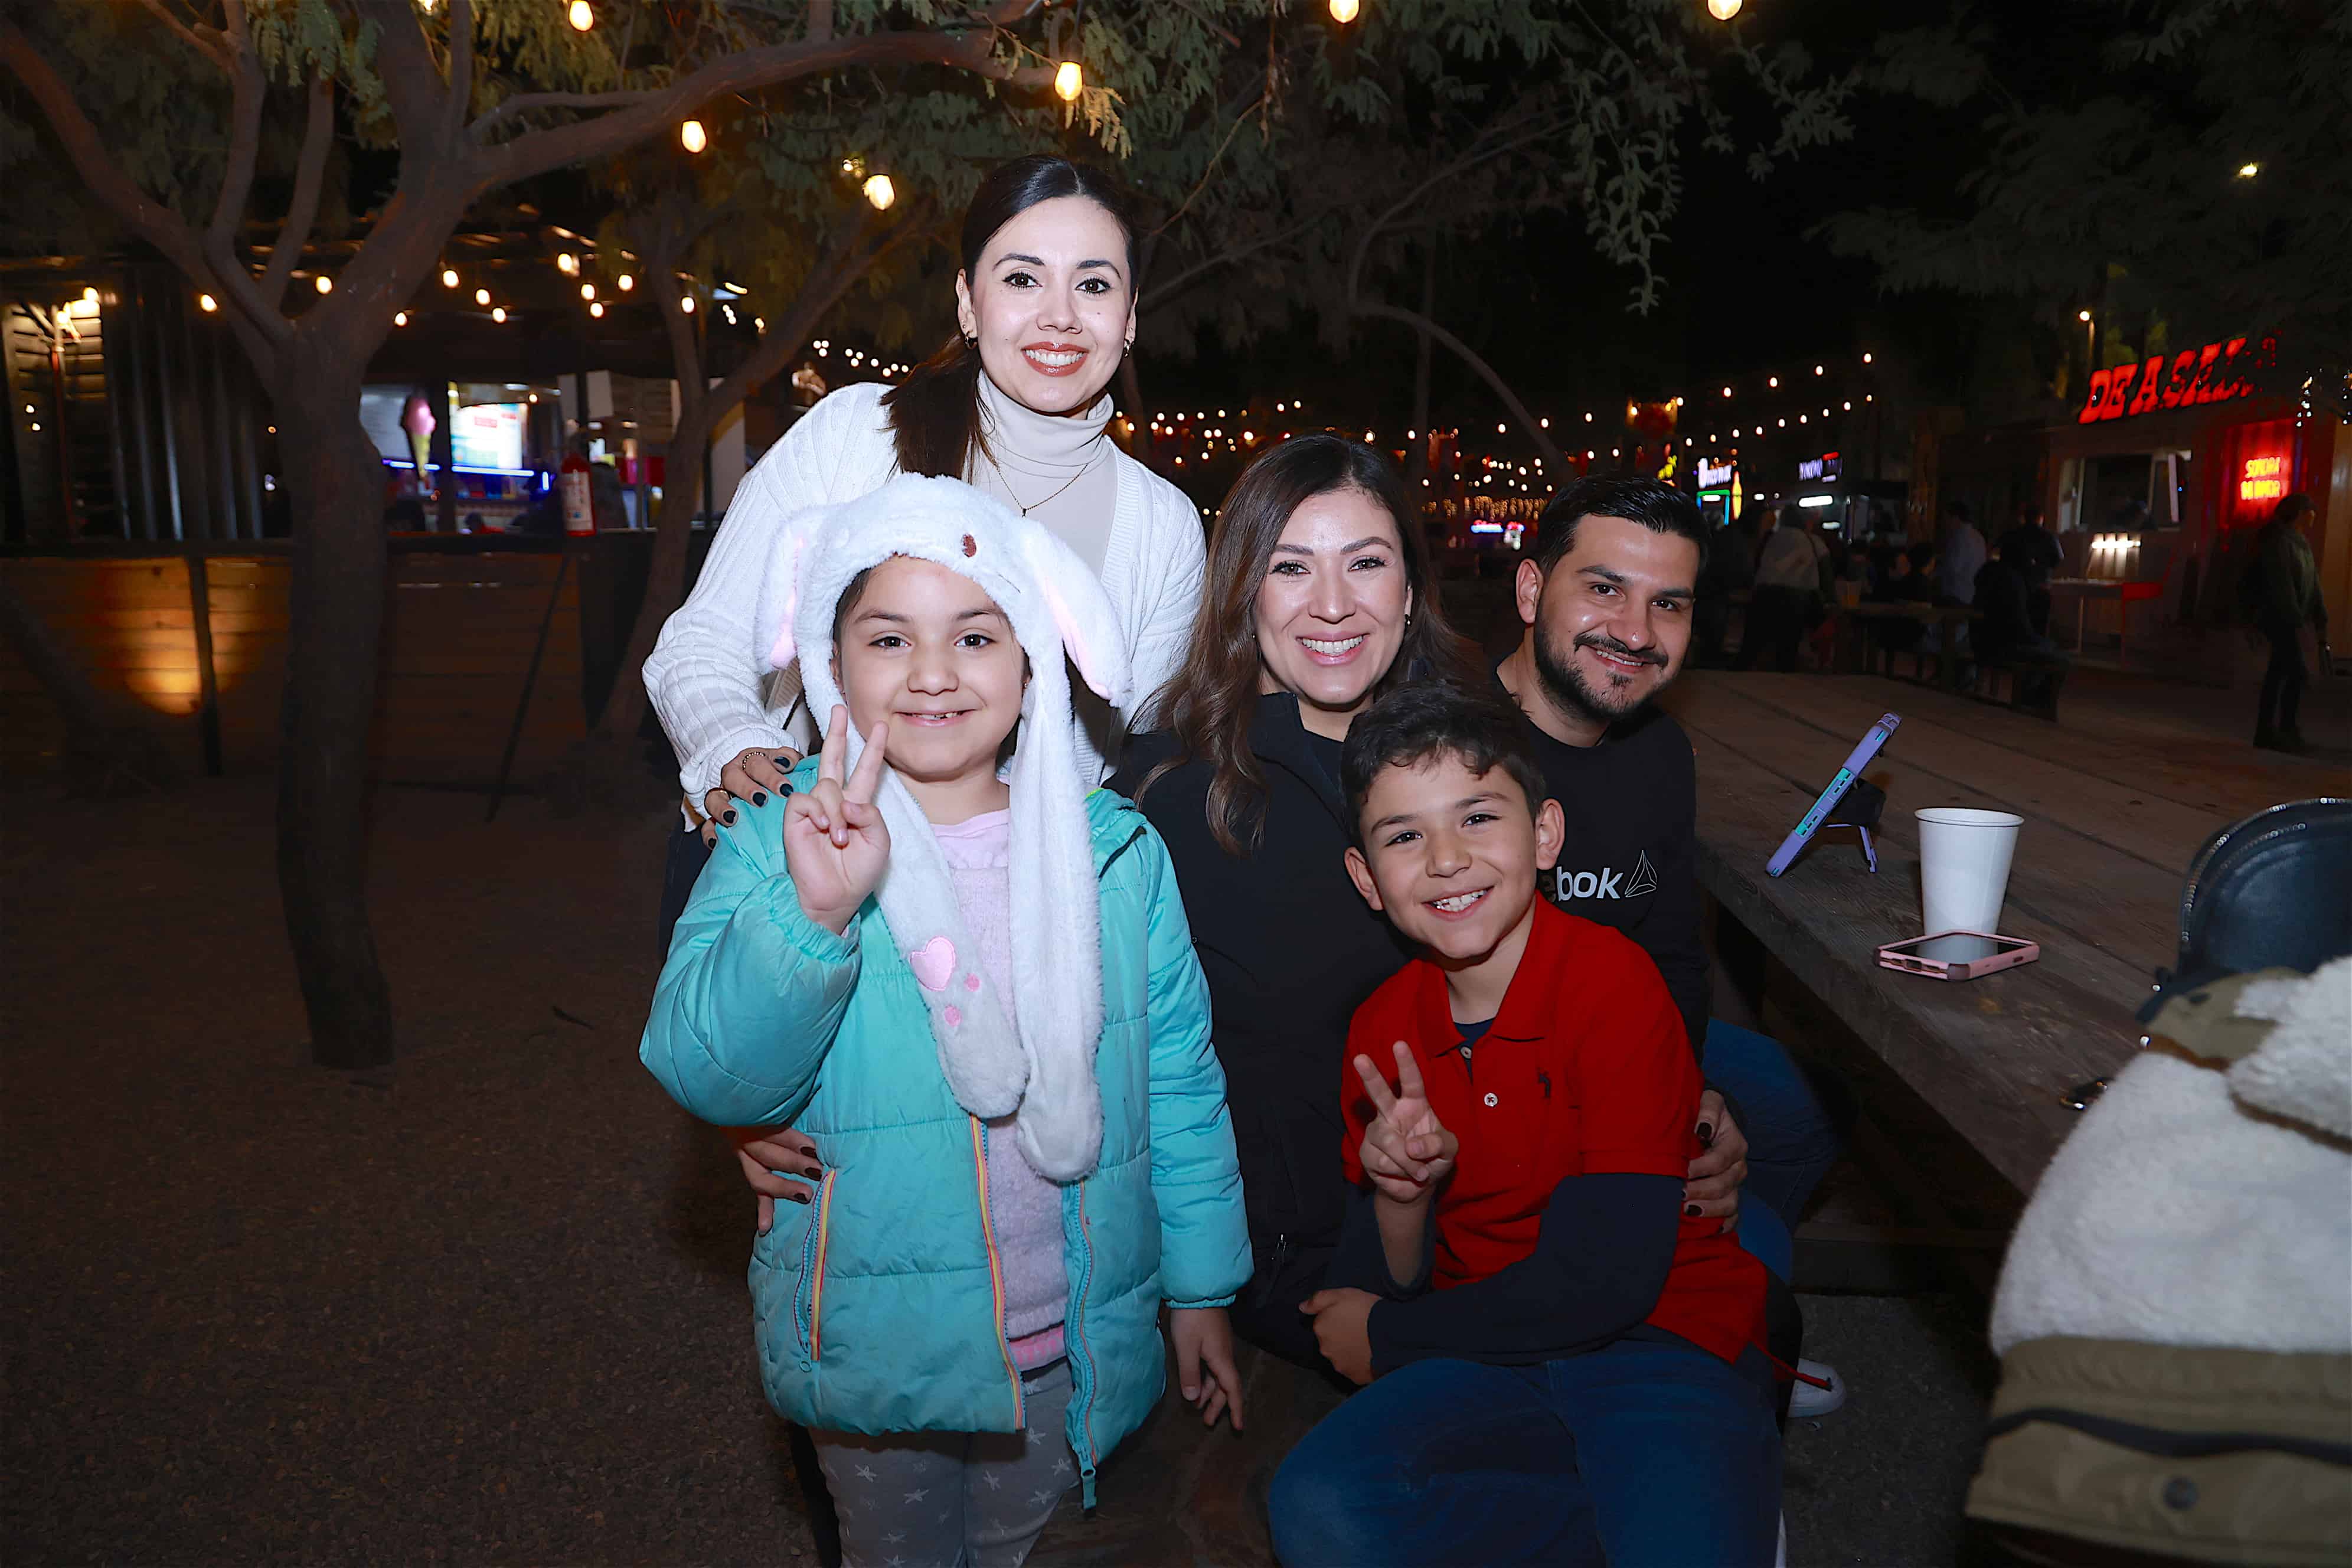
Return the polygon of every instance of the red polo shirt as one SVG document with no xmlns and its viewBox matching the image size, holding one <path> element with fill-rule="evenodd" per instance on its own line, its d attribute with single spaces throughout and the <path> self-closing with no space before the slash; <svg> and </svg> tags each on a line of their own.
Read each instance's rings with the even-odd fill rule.
<svg viewBox="0 0 2352 1568">
<path fill-rule="evenodd" d="M 1433 1289 L 1486 1279 L 1533 1252 L 1544 1211 L 1559 1182 L 1579 1174 L 1640 1173 L 1683 1178 L 1700 1150 L 1694 1130 L 1702 1086 L 1681 1016 L 1654 964 L 1640 946 L 1616 931 L 1565 913 L 1537 897 L 1528 945 L 1492 1026 L 1465 1057 L 1440 967 L 1417 958 L 1380 987 L 1353 1015 L 1347 1057 L 1368 1056 L 1393 1080 L 1393 1041 L 1408 1041 L 1419 1062 L 1433 1109 L 1460 1142 L 1455 1172 L 1436 1200 Z M 1762 1345 L 1765 1280 L 1761 1267 L 1714 1217 L 1682 1217 L 1668 1280 L 1647 1321 L 1731 1362 L 1751 1342 Z M 1359 1145 L 1374 1111 L 1350 1064 L 1343 1071 L 1344 1167 L 1350 1183 L 1363 1184 Z"/>
</svg>

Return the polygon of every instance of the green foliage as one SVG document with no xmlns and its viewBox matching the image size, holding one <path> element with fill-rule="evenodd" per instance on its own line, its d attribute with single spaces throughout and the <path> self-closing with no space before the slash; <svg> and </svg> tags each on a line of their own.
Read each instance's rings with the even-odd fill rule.
<svg viewBox="0 0 2352 1568">
<path fill-rule="evenodd" d="M 2352 354 L 2352 10 L 2335 0 L 2070 0 L 2105 39 L 2067 79 L 2083 86 L 2078 97 L 2032 99 L 2004 83 L 2004 67 L 2022 46 L 1995 27 L 1965 19 L 1883 40 L 1872 75 L 1876 89 L 1980 113 L 1983 159 L 1962 184 L 1958 213 L 1918 207 L 1845 214 L 1824 231 L 1835 249 L 1876 260 L 1890 289 L 1934 289 L 2025 300 L 2053 325 L 2071 324 L 2076 308 L 2089 305 L 2120 339 L 2187 341 L 2277 332 L 2283 390 L 2317 374 L 2323 388 L 2339 384 Z"/>
</svg>

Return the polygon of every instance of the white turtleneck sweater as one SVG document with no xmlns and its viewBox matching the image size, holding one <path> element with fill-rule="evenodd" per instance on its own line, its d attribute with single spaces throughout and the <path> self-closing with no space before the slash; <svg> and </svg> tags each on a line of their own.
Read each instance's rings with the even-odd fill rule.
<svg viewBox="0 0 2352 1568">
<path fill-rule="evenodd" d="M 898 470 L 881 383 L 846 386 L 818 402 L 747 474 L 726 514 L 695 587 L 667 625 L 643 672 L 648 694 L 682 763 L 679 778 L 692 803 L 718 785 L 722 767 L 746 749 L 791 744 L 804 750 L 814 733 L 803 714 L 788 733 L 784 722 L 800 689 L 795 672 L 771 683 L 754 626 L 759 593 L 778 526 L 797 510 L 854 499 L 881 485 Z M 1102 774 L 1116 762 L 1121 724 L 1139 728 L 1151 696 L 1174 676 L 1185 654 L 1202 591 L 1205 560 L 1203 521 L 1188 497 L 1113 445 L 1107 433 L 1112 403 L 1108 395 L 1077 418 L 1045 416 L 1016 404 L 982 375 L 980 395 L 993 461 L 976 461 L 967 480 L 1037 519 L 1094 567 L 1122 623 L 1139 705 L 1126 714 L 1090 713 L 1085 739 Z"/>
<path fill-rule="evenodd" d="M 1043 524 L 1100 576 L 1109 545 L 1118 486 L 1118 475 L 1109 459 L 1121 454 L 1108 435 L 1113 399 L 1106 393 L 1085 413 L 1071 417 L 1040 414 L 1009 397 L 983 374 L 977 384 L 988 456 L 974 452 L 964 477 L 971 484 Z"/>
</svg>

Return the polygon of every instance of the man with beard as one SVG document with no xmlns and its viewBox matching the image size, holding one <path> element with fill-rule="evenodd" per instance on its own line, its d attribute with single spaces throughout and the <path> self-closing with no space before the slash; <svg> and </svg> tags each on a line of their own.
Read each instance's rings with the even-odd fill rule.
<svg viewBox="0 0 2352 1568">
<path fill-rule="evenodd" d="M 1548 505 L 1514 584 L 1524 636 L 1495 673 L 1522 711 L 1550 794 L 1565 811 L 1567 836 L 1553 869 L 1538 878 L 1541 890 L 1565 911 L 1615 928 L 1640 943 L 1656 964 L 1683 1017 L 1706 1079 L 1734 1103 L 1733 1118 L 1747 1135 L 1748 1190 L 1792 1231 L 1813 1188 L 1837 1157 L 1838 1142 L 1826 1113 L 1780 1043 L 1710 1016 L 1710 974 L 1695 864 L 1696 784 L 1693 749 L 1685 731 L 1651 700 L 1679 673 L 1690 643 L 1694 603 L 1708 542 L 1705 522 L 1689 496 L 1649 479 L 1583 479 Z M 1791 1406 L 1797 1414 L 1820 1415 L 1843 1402 L 1842 1384 L 1825 1391 L 1800 1382 Z M 1792 1261 L 1786 1240 L 1748 1235 L 1751 1250 L 1786 1279 Z"/>
</svg>

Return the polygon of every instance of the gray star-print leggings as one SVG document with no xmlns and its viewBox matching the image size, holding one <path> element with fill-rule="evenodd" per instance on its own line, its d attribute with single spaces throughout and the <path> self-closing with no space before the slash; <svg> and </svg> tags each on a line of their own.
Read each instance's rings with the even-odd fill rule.
<svg viewBox="0 0 2352 1568">
<path fill-rule="evenodd" d="M 1012 1434 L 929 1432 L 869 1436 L 828 1430 L 811 1433 L 840 1524 L 844 1568 L 1018 1568 L 1041 1534 L 1063 1493 L 1077 1482 L 1076 1467 L 1065 1433 L 1064 1415 L 1074 1388 L 1066 1359 L 1023 1374 L 1026 1430 Z"/>
</svg>

